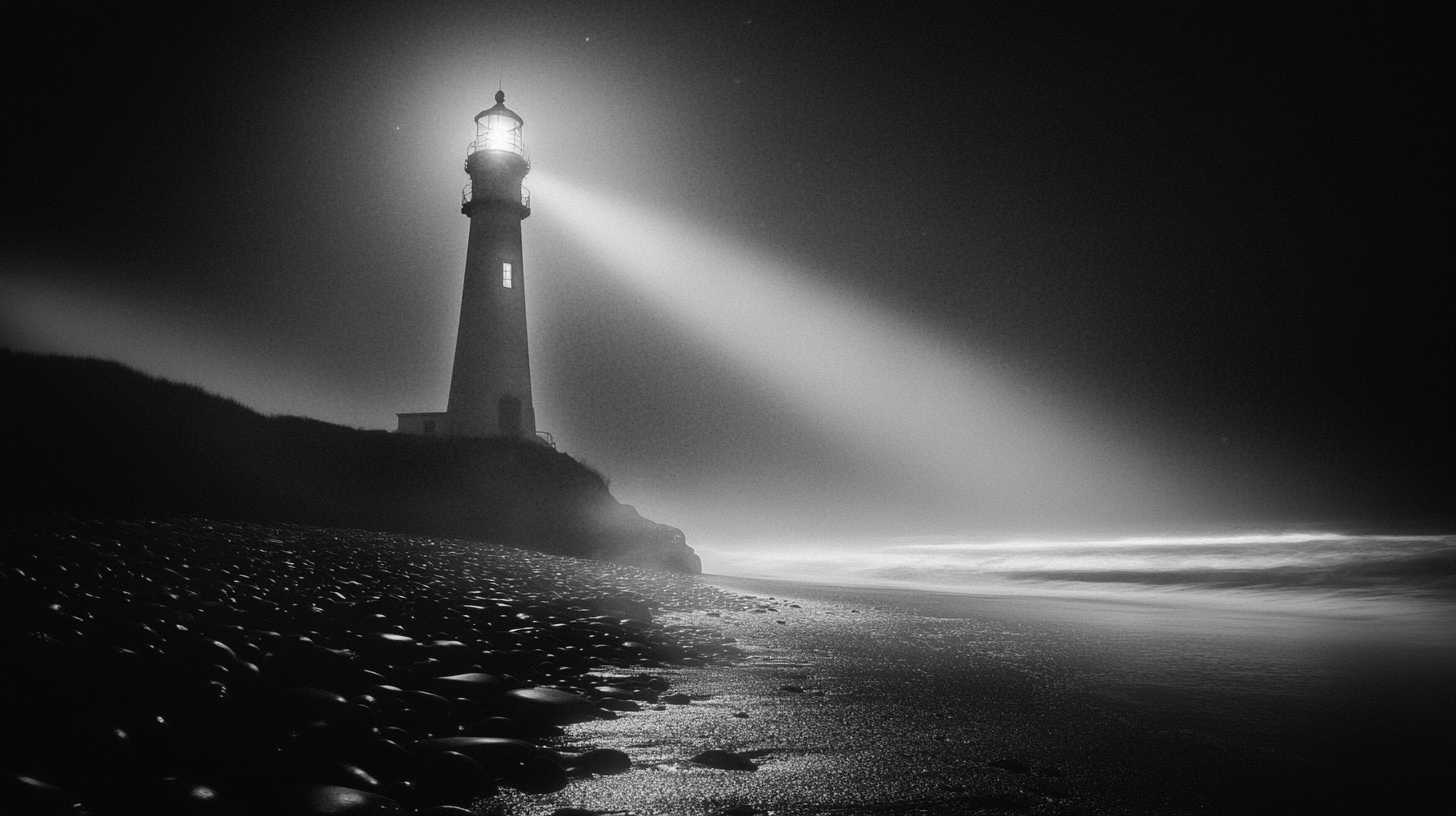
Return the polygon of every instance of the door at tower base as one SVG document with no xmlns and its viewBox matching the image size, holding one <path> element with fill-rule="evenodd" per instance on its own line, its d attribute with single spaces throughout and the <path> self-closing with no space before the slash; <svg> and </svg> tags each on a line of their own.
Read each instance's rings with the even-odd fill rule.
<svg viewBox="0 0 1456 816">
<path fill-rule="evenodd" d="M 504 436 L 520 436 L 522 428 L 522 404 L 520 399 L 509 393 L 500 398 L 497 409 L 498 433 Z"/>
</svg>

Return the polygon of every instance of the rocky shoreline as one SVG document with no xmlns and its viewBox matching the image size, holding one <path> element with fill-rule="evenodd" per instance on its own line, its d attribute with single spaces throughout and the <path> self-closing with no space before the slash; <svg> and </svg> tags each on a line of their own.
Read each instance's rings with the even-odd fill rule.
<svg viewBox="0 0 1456 816">
<path fill-rule="evenodd" d="M 9 814 L 126 814 L 414 814 L 440 816 L 477 812 L 503 789 L 538 795 L 563 790 L 571 780 L 626 771 L 633 759 L 622 750 L 551 747 L 562 726 L 666 705 L 668 685 L 652 668 L 732 659 L 739 651 L 716 630 L 654 622 L 655 610 L 725 608 L 734 597 L 686 576 L 462 541 L 336 529 L 175 519 L 126 520 L 49 516 L 8 522 L 0 550 L 0 651 L 4 656 L 0 799 Z"/>
<path fill-rule="evenodd" d="M 710 816 L 1034 813 L 1044 816 L 1449 811 L 1450 648 L 1404 654 L 1352 632 L 1342 660 L 1373 648 L 1381 662 L 1335 663 L 1318 639 L 1289 655 L 1294 639 L 1222 632 L 1214 623 L 1129 636 L 1114 610 L 1083 604 L 1045 610 L 1016 597 L 954 596 L 673 574 L 456 540 L 322 528 L 171 519 L 124 520 L 51 515 L 0 524 L 0 813 L 24 816 L 318 816 Z M 1403 737 L 1374 756 L 1365 749 L 1389 732 Z"/>
</svg>

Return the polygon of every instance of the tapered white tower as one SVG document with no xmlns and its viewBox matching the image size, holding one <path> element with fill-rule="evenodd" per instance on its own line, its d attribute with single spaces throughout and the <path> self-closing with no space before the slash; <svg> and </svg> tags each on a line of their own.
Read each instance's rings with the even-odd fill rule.
<svg viewBox="0 0 1456 816">
<path fill-rule="evenodd" d="M 536 436 L 528 350 L 525 299 L 528 279 L 523 258 L 521 221 L 530 215 L 529 193 L 521 184 L 530 167 L 522 137 L 522 118 L 504 106 L 504 92 L 496 93 L 496 105 L 476 116 L 476 138 L 467 151 L 465 170 L 471 179 L 462 192 L 462 213 L 471 219 L 460 318 L 447 411 L 446 433 L 453 436 Z"/>
</svg>

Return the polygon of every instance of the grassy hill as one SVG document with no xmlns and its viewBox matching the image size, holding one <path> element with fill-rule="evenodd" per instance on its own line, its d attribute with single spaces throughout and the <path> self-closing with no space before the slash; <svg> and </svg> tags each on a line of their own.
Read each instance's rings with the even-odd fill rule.
<svg viewBox="0 0 1456 816">
<path fill-rule="evenodd" d="M 647 520 L 613 498 L 600 474 L 565 454 L 533 442 L 514 439 L 437 439 L 354 429 L 299 417 L 268 417 L 196 387 L 153 378 L 111 361 L 0 351 L 0 416 L 4 429 L 3 462 L 15 485 L 7 503 L 16 511 L 54 511 L 136 517 L 174 516 L 307 524 L 472 539 L 571 556 L 596 558 L 679 572 L 699 572 L 699 560 L 676 529 Z"/>
</svg>

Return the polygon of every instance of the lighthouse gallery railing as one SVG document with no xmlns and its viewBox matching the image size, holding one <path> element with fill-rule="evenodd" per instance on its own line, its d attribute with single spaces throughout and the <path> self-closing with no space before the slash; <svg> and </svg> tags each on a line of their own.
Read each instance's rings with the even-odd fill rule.
<svg viewBox="0 0 1456 816">
<path fill-rule="evenodd" d="M 473 187 L 472 183 L 468 182 L 462 187 L 461 200 L 462 207 L 468 205 L 473 199 Z M 520 205 L 528 209 L 530 208 L 530 195 L 529 190 L 522 185 Z"/>
</svg>

